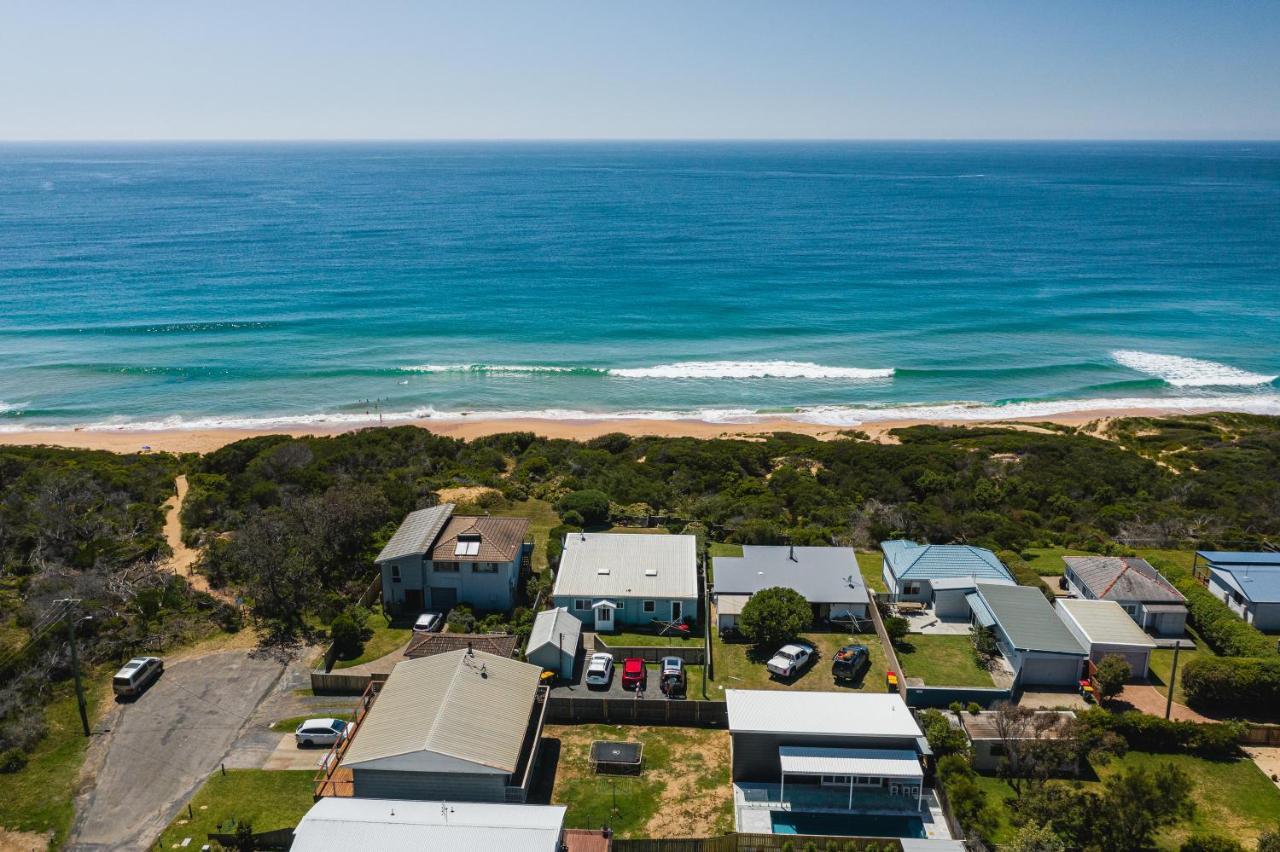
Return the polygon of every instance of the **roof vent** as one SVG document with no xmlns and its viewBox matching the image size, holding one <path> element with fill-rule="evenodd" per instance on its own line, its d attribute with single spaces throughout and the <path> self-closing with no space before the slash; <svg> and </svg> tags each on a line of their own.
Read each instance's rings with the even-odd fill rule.
<svg viewBox="0 0 1280 852">
<path fill-rule="evenodd" d="M 657 569 L 652 568 L 644 570 L 645 576 L 650 577 L 657 577 L 658 573 Z"/>
<path fill-rule="evenodd" d="M 607 567 L 601 567 L 597 569 L 597 575 L 609 575 L 611 570 Z"/>
</svg>

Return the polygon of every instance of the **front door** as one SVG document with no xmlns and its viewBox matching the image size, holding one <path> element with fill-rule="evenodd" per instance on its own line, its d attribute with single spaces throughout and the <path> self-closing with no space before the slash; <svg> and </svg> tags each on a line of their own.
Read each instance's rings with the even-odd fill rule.
<svg viewBox="0 0 1280 852">
<path fill-rule="evenodd" d="M 671 605 L 672 621 L 677 622 L 681 621 L 683 616 L 682 609 L 682 601 L 673 601 Z"/>
<path fill-rule="evenodd" d="M 406 611 L 415 614 L 420 612 L 424 609 L 423 604 L 423 593 L 421 589 L 404 589 L 404 607 Z"/>
<path fill-rule="evenodd" d="M 595 609 L 595 626 L 597 631 L 612 631 L 614 626 L 614 612 L 613 608 L 606 606 L 600 606 Z"/>
</svg>

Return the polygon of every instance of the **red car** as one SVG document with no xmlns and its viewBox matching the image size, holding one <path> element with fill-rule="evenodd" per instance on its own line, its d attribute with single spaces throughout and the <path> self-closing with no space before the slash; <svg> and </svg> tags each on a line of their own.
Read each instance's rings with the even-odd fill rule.
<svg viewBox="0 0 1280 852">
<path fill-rule="evenodd" d="M 646 677 L 646 666 L 642 659 L 633 657 L 624 659 L 621 684 L 624 689 L 633 690 L 644 688 Z"/>
</svg>

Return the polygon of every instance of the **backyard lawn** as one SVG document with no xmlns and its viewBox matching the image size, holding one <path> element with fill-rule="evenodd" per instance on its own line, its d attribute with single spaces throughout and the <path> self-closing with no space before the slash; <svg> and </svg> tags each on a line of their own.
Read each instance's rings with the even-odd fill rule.
<svg viewBox="0 0 1280 852">
<path fill-rule="evenodd" d="M 598 634 L 607 644 L 616 646 L 677 647 L 690 647 L 701 646 L 704 638 L 701 629 L 694 628 L 688 635 L 674 635 L 670 633 L 664 636 L 659 636 L 655 634 L 624 631 Z"/>
<path fill-rule="evenodd" d="M 530 499 L 493 511 L 492 515 L 504 517 L 519 517 L 528 519 L 530 523 L 528 534 L 534 544 L 532 559 L 532 570 L 539 573 L 547 568 L 547 539 L 549 531 L 559 525 L 560 520 L 551 503 L 536 499 Z"/>
<path fill-rule="evenodd" d="M 873 692 L 885 691 L 885 655 L 875 633 L 859 634 L 810 632 L 800 637 L 816 645 L 820 654 L 819 659 L 793 681 L 782 681 L 773 677 L 764 666 L 775 649 L 767 649 L 767 653 L 756 654 L 751 644 L 724 643 L 713 633 L 713 658 L 715 678 L 707 690 L 712 700 L 721 700 L 724 689 L 782 689 L 824 691 L 851 689 Z M 837 684 L 831 673 L 831 661 L 837 649 L 852 642 L 868 646 L 871 665 L 862 680 L 852 685 L 845 683 Z"/>
<path fill-rule="evenodd" d="M 1064 548 L 1027 548 L 1022 555 L 1039 576 L 1061 576 L 1065 570 L 1065 564 L 1062 560 L 1062 556 L 1083 556 L 1096 555 L 1086 551 Z"/>
<path fill-rule="evenodd" d="M 922 678 L 927 686 L 940 686 L 991 687 L 995 684 L 990 674 L 975 663 L 970 636 L 964 635 L 933 635 L 909 634 L 895 649 L 905 676 Z"/>
<path fill-rule="evenodd" d="M 670 531 L 664 527 L 654 527 L 650 528 L 642 527 L 620 526 L 612 526 L 606 531 L 610 533 L 623 534 L 648 534 L 669 535 Z"/>
<path fill-rule="evenodd" d="M 275 771 L 248 769 L 236 769 L 212 774 L 190 802 L 192 816 L 188 817 L 186 807 L 163 833 L 155 848 L 168 849 L 190 836 L 191 841 L 185 848 L 198 849 L 207 842 L 206 835 L 211 832 L 234 832 L 233 820 L 251 821 L 254 832 L 258 833 L 295 826 L 312 806 L 314 771 Z"/>
<path fill-rule="evenodd" d="M 709 554 L 713 557 L 721 556 L 726 557 L 741 557 L 743 553 L 742 545 L 727 543 L 713 542 L 709 544 Z"/>
<path fill-rule="evenodd" d="M 551 751 L 549 740 L 559 741 L 559 752 L 551 801 L 568 806 L 565 828 L 598 828 L 609 823 L 619 837 L 704 837 L 722 834 L 733 829 L 732 796 L 729 778 L 729 736 L 726 730 L 672 727 L 592 725 L 574 726 L 547 725 L 544 729 L 543 755 Z M 589 763 L 590 743 L 596 740 L 630 741 L 643 743 L 643 768 L 641 776 L 595 775 Z"/>
<path fill-rule="evenodd" d="M 1161 692 L 1166 695 L 1173 660 L 1174 650 L 1159 648 L 1150 653 L 1149 676 L 1151 683 Z M 1212 656 L 1212 652 L 1209 651 L 1202 641 L 1197 641 L 1197 650 L 1181 650 L 1178 655 L 1178 675 L 1174 693 L 1174 701 L 1185 705 L 1186 699 L 1182 682 L 1182 675 L 1188 663 L 1199 656 Z"/>
<path fill-rule="evenodd" d="M 869 591 L 875 593 L 887 593 L 887 588 L 883 579 L 883 556 L 879 551 L 874 552 L 857 552 L 856 557 L 863 578 Z"/>
<path fill-rule="evenodd" d="M 1280 810 L 1280 792 L 1250 760 L 1211 761 L 1191 756 L 1130 752 L 1124 756 L 1096 769 L 1103 778 L 1125 767 L 1140 766 L 1151 768 L 1164 763 L 1173 763 L 1188 773 L 1193 781 L 1192 799 L 1195 803 L 1195 813 L 1189 821 L 1166 829 L 1156 839 L 1161 850 L 1176 850 L 1187 837 L 1196 834 L 1214 834 L 1230 836 L 1251 846 L 1261 832 L 1275 827 Z M 1013 830 L 1005 800 L 1013 794 L 1007 784 L 998 778 L 983 776 L 978 780 L 988 795 L 988 801 L 1000 815 L 1000 828 L 990 840 L 998 844 L 1007 842 Z"/>
<path fill-rule="evenodd" d="M 377 607 L 369 610 L 366 625 L 373 630 L 373 635 L 364 643 L 362 652 L 359 656 L 346 660 L 340 659 L 334 662 L 334 669 L 341 669 L 373 661 L 386 655 L 408 642 L 412 634 L 411 627 L 392 627 L 389 619 Z"/>
</svg>

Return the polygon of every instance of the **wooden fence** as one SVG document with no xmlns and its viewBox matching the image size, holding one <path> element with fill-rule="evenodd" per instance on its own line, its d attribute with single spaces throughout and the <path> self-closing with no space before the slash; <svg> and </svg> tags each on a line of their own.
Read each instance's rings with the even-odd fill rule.
<svg viewBox="0 0 1280 852">
<path fill-rule="evenodd" d="M 1245 745 L 1266 746 L 1280 746 L 1280 725 L 1247 724 L 1240 738 L 1240 742 Z"/>
<path fill-rule="evenodd" d="M 662 700 L 622 698 L 568 697 L 553 694 L 548 700 L 546 722 L 561 724 L 662 724 L 692 726 L 727 726 L 727 705 L 722 701 L 678 700 Z"/>
<path fill-rule="evenodd" d="M 317 695 L 362 695 L 372 681 L 385 681 L 389 675 L 380 673 L 371 675 L 367 674 L 329 673 L 313 670 L 310 674 L 311 685 L 313 693 Z"/>
<path fill-rule="evenodd" d="M 662 657 L 673 656 L 678 657 L 691 666 L 704 664 L 706 659 L 706 650 L 703 644 L 674 645 L 666 646 L 622 646 L 610 644 L 598 634 L 594 634 L 595 638 L 593 650 L 611 654 L 618 663 L 628 657 L 637 657 L 649 662 L 658 662 Z"/>
<path fill-rule="evenodd" d="M 611 847 L 614 852 L 780 852 L 784 849 L 802 850 L 812 841 L 819 849 L 835 848 L 863 852 L 902 852 L 902 844 L 897 838 L 839 838 L 786 834 L 755 834 L 732 833 L 716 837 L 689 839 L 631 839 L 613 838 Z"/>
<path fill-rule="evenodd" d="M 290 828 L 284 828 L 271 831 L 252 834 L 254 848 L 261 850 L 288 850 L 292 846 L 294 829 Z M 210 833 L 206 835 L 209 841 L 215 842 L 228 849 L 237 848 L 237 839 L 235 833 Z"/>
<path fill-rule="evenodd" d="M 380 598 L 382 587 L 381 575 L 380 571 L 375 574 L 357 602 L 358 608 L 366 608 L 372 605 L 374 601 Z M 327 647 L 323 660 L 323 671 L 327 673 L 332 670 L 337 657 L 337 649 L 332 643 Z"/>
</svg>

